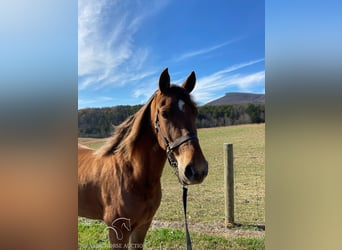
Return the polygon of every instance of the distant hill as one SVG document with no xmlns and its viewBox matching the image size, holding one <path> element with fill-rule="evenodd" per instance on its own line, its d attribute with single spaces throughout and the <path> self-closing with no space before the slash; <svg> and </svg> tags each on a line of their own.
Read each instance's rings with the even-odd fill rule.
<svg viewBox="0 0 342 250">
<path fill-rule="evenodd" d="M 264 104 L 265 102 L 265 95 L 263 94 L 245 93 L 234 92 L 230 93 L 227 93 L 222 97 L 210 102 L 204 105 L 209 106 L 225 105 L 242 104 L 249 104 L 247 103 L 256 104 Z"/>
<path fill-rule="evenodd" d="M 196 120 L 196 124 L 197 128 L 204 128 L 233 125 L 255 123 L 261 123 L 265 122 L 265 98 L 263 94 L 235 93 L 228 93 L 223 97 L 218 99 L 203 106 L 198 106 L 198 114 Z M 96 138 L 108 137 L 112 134 L 116 127 L 131 115 L 135 114 L 143 105 L 127 106 L 129 105 L 120 105 L 120 106 L 101 108 L 90 108 L 78 110 L 78 131 L 79 137 L 98 137 Z"/>
</svg>

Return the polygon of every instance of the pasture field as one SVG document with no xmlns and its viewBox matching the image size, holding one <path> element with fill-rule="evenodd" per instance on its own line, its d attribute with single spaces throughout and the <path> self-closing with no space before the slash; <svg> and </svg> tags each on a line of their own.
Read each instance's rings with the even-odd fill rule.
<svg viewBox="0 0 342 250">
<path fill-rule="evenodd" d="M 259 231 L 257 225 L 265 226 L 265 153 L 265 124 L 244 125 L 202 129 L 198 129 L 198 135 L 203 152 L 209 163 L 209 174 L 202 184 L 189 186 L 188 197 L 188 221 L 194 249 L 200 249 L 200 245 L 207 249 L 264 249 L 264 231 Z M 183 227 L 182 188 L 177 179 L 172 168 L 166 162 L 162 178 L 162 189 L 163 197 L 159 208 L 155 216 L 152 226 L 145 241 L 147 249 L 179 249 L 178 246 L 185 246 L 185 235 Z M 224 226 L 225 217 L 224 210 L 224 186 L 223 143 L 232 143 L 234 148 L 235 194 L 235 222 L 243 226 L 227 230 Z M 79 218 L 79 245 L 82 249 L 82 243 L 89 240 L 91 235 L 100 233 L 104 230 L 92 231 L 97 228 L 106 226 L 98 222 Z M 101 147 L 105 140 L 99 139 L 79 138 L 79 142 L 95 149 Z M 106 231 L 104 235 L 93 238 L 99 240 L 106 236 Z M 197 241 L 202 243 L 196 248 Z M 107 244 L 107 240 L 103 240 L 103 244 Z"/>
</svg>

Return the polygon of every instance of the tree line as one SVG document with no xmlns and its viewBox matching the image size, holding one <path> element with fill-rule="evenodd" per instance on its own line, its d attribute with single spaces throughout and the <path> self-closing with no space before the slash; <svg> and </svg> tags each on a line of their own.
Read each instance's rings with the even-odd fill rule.
<svg viewBox="0 0 342 250">
<path fill-rule="evenodd" d="M 242 104 L 240 105 L 229 105 L 207 106 L 199 106 L 196 124 L 198 128 L 204 128 L 233 125 L 255 123 L 261 123 L 265 122 L 265 108 L 264 104 Z M 143 105 L 136 105 L 132 106 L 126 105 L 124 106 L 117 106 L 109 108 L 92 108 L 82 109 L 78 111 L 78 136 L 81 137 L 98 137 L 96 138 L 109 137 L 114 131 L 116 126 L 117 126 L 130 116 L 136 113 Z"/>
</svg>

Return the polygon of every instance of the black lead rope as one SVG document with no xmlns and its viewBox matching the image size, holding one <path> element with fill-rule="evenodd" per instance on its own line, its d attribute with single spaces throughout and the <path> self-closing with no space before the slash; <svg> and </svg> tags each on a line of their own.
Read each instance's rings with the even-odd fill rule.
<svg viewBox="0 0 342 250">
<path fill-rule="evenodd" d="M 166 146 L 167 158 L 170 164 L 173 168 L 178 170 L 178 166 L 177 162 L 174 158 L 173 154 L 173 150 L 178 147 L 182 144 L 190 140 L 197 140 L 197 136 L 196 133 L 189 133 L 186 135 L 178 138 L 173 142 L 169 142 L 168 140 L 163 134 L 161 130 L 159 125 L 158 114 L 158 110 L 155 115 L 155 127 L 156 131 L 160 134 L 163 141 Z M 186 207 L 187 205 L 187 193 L 188 189 L 187 185 L 183 185 L 183 206 L 184 212 L 185 226 L 186 232 L 187 250 L 192 250 L 192 245 L 190 236 L 188 228 L 187 217 Z M 150 99 L 147 103 L 151 103 L 155 95 L 155 93 Z"/>
<path fill-rule="evenodd" d="M 187 205 L 187 195 L 188 187 L 185 185 L 183 185 L 183 204 L 184 214 L 185 222 L 186 236 L 187 246 L 187 250 L 192 250 L 192 245 L 190 236 L 188 228 L 187 217 L 186 207 Z"/>
</svg>

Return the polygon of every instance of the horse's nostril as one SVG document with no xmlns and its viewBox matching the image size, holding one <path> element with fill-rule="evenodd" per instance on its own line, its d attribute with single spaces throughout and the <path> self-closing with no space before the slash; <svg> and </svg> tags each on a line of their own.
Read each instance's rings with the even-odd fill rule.
<svg viewBox="0 0 342 250">
<path fill-rule="evenodd" d="M 192 179 L 194 175 L 195 174 L 193 169 L 192 164 L 190 164 L 186 166 L 185 171 L 185 175 L 189 180 L 193 180 Z"/>
<path fill-rule="evenodd" d="M 208 175 L 208 166 L 205 167 L 204 170 L 197 171 L 194 166 L 193 164 L 188 164 L 185 169 L 184 175 L 191 181 L 193 181 L 197 180 L 197 181 L 201 180 Z"/>
</svg>

